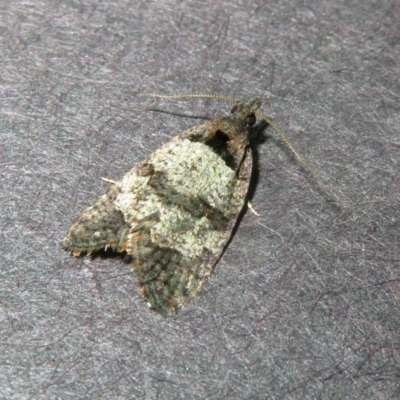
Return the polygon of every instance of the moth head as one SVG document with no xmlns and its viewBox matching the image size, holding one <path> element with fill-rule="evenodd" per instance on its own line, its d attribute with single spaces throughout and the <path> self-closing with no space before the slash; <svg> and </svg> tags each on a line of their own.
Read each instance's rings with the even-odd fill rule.
<svg viewBox="0 0 400 400">
<path fill-rule="evenodd" d="M 257 98 L 254 99 L 247 103 L 238 102 L 231 110 L 231 114 L 237 114 L 242 118 L 246 120 L 248 126 L 253 126 L 256 122 L 256 116 L 255 112 L 258 110 L 261 105 L 261 99 L 257 97 Z"/>
</svg>

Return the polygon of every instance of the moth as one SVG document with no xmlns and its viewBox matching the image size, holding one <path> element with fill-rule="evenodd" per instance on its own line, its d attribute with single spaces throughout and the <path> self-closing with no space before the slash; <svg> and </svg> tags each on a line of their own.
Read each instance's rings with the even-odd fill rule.
<svg viewBox="0 0 400 400">
<path fill-rule="evenodd" d="M 198 294 L 212 273 L 230 238 L 239 216 L 247 201 L 247 196 L 252 170 L 252 157 L 249 145 L 249 128 L 256 123 L 256 115 L 271 125 L 271 121 L 257 112 L 262 102 L 258 97 L 245 104 L 236 99 L 207 95 L 164 96 L 149 94 L 154 97 L 176 98 L 187 97 L 214 97 L 236 103 L 230 115 L 216 117 L 201 125 L 195 126 L 177 136 L 150 155 L 147 159 L 133 167 L 120 181 L 114 182 L 107 193 L 92 206 L 85 209 L 70 229 L 61 246 L 73 256 L 91 255 L 108 250 L 129 255 L 139 280 L 140 292 L 147 302 L 150 308 L 166 316 L 173 315 Z M 279 129 L 278 132 L 298 159 L 303 162 L 286 137 Z"/>
</svg>

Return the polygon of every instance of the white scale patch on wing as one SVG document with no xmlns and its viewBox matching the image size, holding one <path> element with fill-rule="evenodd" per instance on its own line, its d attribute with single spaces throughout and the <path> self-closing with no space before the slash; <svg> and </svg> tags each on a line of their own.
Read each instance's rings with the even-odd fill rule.
<svg viewBox="0 0 400 400">
<path fill-rule="evenodd" d="M 192 258 L 200 256 L 206 248 L 213 252 L 220 251 L 227 239 L 228 233 L 211 229 L 211 222 L 206 216 L 196 219 L 186 210 L 179 205 L 166 205 L 164 200 L 158 196 L 153 187 L 148 184 L 152 176 L 140 176 L 135 168 L 124 176 L 118 184 L 121 190 L 115 201 L 115 206 L 123 212 L 126 221 L 132 223 L 133 227 L 141 220 L 158 211 L 160 220 L 151 229 L 152 242 L 162 247 L 173 248 L 188 257 Z M 228 167 L 222 159 L 204 144 L 190 141 L 186 139 L 176 138 L 158 150 L 154 152 L 147 162 L 152 164 L 155 173 L 162 173 L 168 185 L 185 198 L 200 198 L 210 206 L 220 211 L 225 215 L 229 214 L 233 192 L 233 187 L 236 181 L 234 171 Z"/>
<path fill-rule="evenodd" d="M 184 195 L 201 198 L 212 207 L 222 211 L 228 211 L 230 205 L 226 203 L 231 192 L 233 182 L 235 181 L 235 174 L 233 170 L 226 166 L 225 162 L 206 145 L 198 142 L 192 142 L 186 139 L 177 138 L 167 144 L 165 147 L 154 153 L 150 160 L 154 166 L 156 170 L 162 171 L 165 174 L 170 185 Z"/>
</svg>

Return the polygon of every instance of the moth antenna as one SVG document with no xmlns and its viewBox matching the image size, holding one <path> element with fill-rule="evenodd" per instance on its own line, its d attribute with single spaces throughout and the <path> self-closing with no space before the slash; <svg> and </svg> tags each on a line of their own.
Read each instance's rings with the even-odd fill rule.
<svg viewBox="0 0 400 400">
<path fill-rule="evenodd" d="M 318 174 L 316 172 L 305 160 L 298 152 L 294 147 L 290 140 L 284 132 L 272 121 L 269 118 L 258 112 L 256 112 L 255 115 L 265 122 L 270 125 L 281 138 L 285 144 L 293 154 L 298 161 L 304 169 L 312 174 L 320 183 L 321 181 Z"/>
<path fill-rule="evenodd" d="M 154 93 L 139 93 L 138 96 L 143 97 L 149 97 L 165 99 L 172 99 L 193 98 L 208 98 L 226 101 L 228 102 L 232 102 L 241 104 L 243 102 L 240 100 L 235 98 L 229 97 L 210 94 L 192 94 L 170 95 L 162 95 Z"/>
</svg>

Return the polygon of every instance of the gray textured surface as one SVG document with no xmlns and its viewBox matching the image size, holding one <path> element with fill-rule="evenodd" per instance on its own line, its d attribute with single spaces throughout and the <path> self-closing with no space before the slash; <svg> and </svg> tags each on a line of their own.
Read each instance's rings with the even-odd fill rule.
<svg viewBox="0 0 400 400">
<path fill-rule="evenodd" d="M 301 1 L 241 2 L 84 2 L 2 1 L 1 7 L 0 82 L 1 91 L 0 142 L 1 187 L 0 397 L 10 399 L 46 398 L 247 399 L 268 398 L 281 399 L 388 399 L 400 396 L 400 284 L 399 280 L 400 116 L 400 4 L 394 1 L 305 2 Z M 338 210 L 267 129 L 270 139 L 258 147 L 258 179 L 252 202 L 261 217 L 248 212 L 203 293 L 176 317 L 167 320 L 149 311 L 137 293 L 134 272 L 118 260 L 73 260 L 58 247 L 74 218 L 108 188 L 99 178 L 117 179 L 177 133 L 200 121 L 144 110 L 151 106 L 188 115 L 212 116 L 230 109 L 230 105 L 200 101 L 162 102 L 135 97 L 137 91 L 171 94 L 209 92 L 249 99 L 259 94 L 264 100 L 263 109 L 288 134 L 302 155 L 317 169 L 325 186 L 342 202 Z"/>
</svg>

